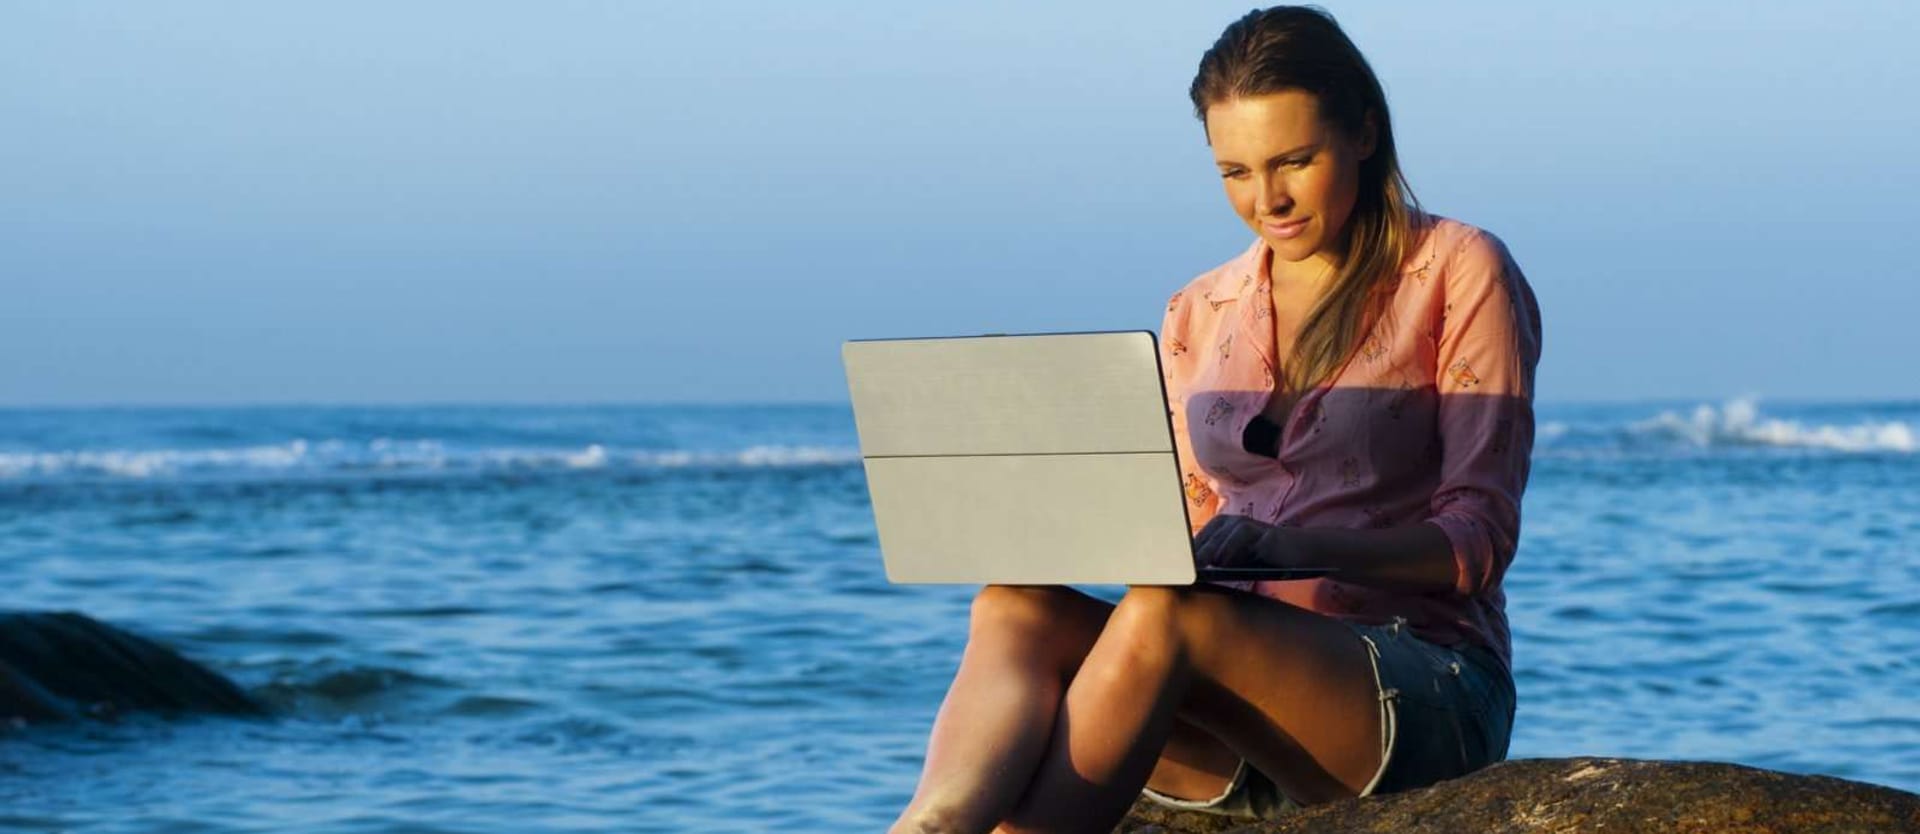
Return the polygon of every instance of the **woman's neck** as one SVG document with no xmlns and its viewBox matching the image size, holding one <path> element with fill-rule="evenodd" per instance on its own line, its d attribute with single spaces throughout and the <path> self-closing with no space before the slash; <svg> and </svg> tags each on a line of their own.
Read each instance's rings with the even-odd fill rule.
<svg viewBox="0 0 1920 834">
<path fill-rule="evenodd" d="M 1336 275 L 1339 265 L 1338 260 L 1323 254 L 1317 253 L 1299 262 L 1285 262 L 1274 259 L 1271 250 L 1267 254 L 1267 272 L 1276 295 L 1292 293 L 1303 290 L 1319 291 Z"/>
</svg>

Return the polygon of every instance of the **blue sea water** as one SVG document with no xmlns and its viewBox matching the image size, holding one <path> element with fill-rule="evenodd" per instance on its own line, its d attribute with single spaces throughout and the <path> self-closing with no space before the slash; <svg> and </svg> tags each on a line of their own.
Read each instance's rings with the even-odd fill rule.
<svg viewBox="0 0 1920 834">
<path fill-rule="evenodd" d="M 0 728 L 0 829 L 153 832 L 810 831 L 881 828 L 913 790 L 927 729 L 961 650 L 970 587 L 890 587 L 882 572 L 850 415 L 844 406 L 688 407 L 470 407 L 4 410 L 0 419 L 0 608 L 79 610 L 173 644 L 280 708 L 275 719 L 133 717 L 111 725 Z M 1734 403 L 1542 406 L 1522 544 L 1507 581 L 1520 702 L 1512 757 L 1593 755 L 1716 760 L 1920 788 L 1920 404 Z"/>
</svg>

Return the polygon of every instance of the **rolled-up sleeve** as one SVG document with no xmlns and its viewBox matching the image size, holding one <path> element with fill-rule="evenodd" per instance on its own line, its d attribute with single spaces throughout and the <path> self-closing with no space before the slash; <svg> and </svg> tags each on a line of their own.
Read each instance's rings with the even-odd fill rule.
<svg viewBox="0 0 1920 834">
<path fill-rule="evenodd" d="M 1455 591 L 1462 596 L 1480 595 L 1499 585 L 1515 554 L 1520 533 L 1520 501 L 1527 482 L 1534 436 L 1533 390 L 1542 337 L 1538 306 L 1529 285 L 1503 244 L 1490 234 L 1480 232 L 1467 236 L 1453 253 L 1443 277 L 1445 297 L 1438 347 L 1437 385 L 1439 396 L 1437 423 L 1441 473 L 1426 521 L 1439 527 L 1450 542 L 1456 567 Z"/>
<path fill-rule="evenodd" d="M 1196 370 L 1196 353 L 1187 347 L 1195 337 L 1191 330 L 1193 288 L 1189 288 L 1170 297 L 1159 340 L 1160 358 L 1183 494 L 1191 531 L 1196 533 L 1217 514 L 1220 504 L 1219 485 L 1198 467 L 1194 456 L 1188 427 L 1186 397 Z"/>
</svg>

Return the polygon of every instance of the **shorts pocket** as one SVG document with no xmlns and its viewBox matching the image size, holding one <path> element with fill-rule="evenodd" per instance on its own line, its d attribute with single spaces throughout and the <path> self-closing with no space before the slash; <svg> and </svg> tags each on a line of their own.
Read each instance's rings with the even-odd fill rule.
<svg viewBox="0 0 1920 834">
<path fill-rule="evenodd" d="M 1486 751 L 1486 758 L 1479 764 L 1483 765 L 1504 760 L 1508 752 L 1515 707 L 1515 694 L 1512 680 L 1496 665 L 1467 658 L 1462 654 L 1463 673 L 1460 679 L 1463 690 L 1463 707 L 1469 730 L 1477 734 Z"/>
<path fill-rule="evenodd" d="M 1471 719 L 1465 719 L 1455 710 L 1418 699 L 1402 698 L 1395 703 L 1398 730 L 1388 770 L 1375 792 L 1382 794 L 1426 787 L 1440 781 L 1460 777 L 1474 770 L 1487 757 L 1480 735 L 1470 727 Z"/>
<path fill-rule="evenodd" d="M 1410 789 L 1465 775 L 1505 756 L 1507 709 L 1497 681 L 1491 680 L 1478 662 L 1452 649 L 1415 639 L 1399 621 L 1382 627 L 1382 676 L 1395 691 L 1399 734 L 1395 740 L 1390 778 L 1383 778 L 1382 792 Z"/>
<path fill-rule="evenodd" d="M 1424 642 L 1414 637 L 1397 621 L 1388 626 L 1387 648 L 1382 650 L 1391 656 L 1384 659 L 1388 664 L 1393 682 L 1403 698 L 1414 700 L 1437 708 L 1452 709 L 1460 706 L 1467 693 L 1461 679 L 1468 669 L 1451 650 Z"/>
</svg>

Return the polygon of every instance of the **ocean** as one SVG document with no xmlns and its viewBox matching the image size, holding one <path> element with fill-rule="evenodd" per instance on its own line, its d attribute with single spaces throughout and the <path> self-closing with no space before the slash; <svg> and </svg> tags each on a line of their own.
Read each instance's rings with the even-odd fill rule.
<svg viewBox="0 0 1920 834">
<path fill-rule="evenodd" d="M 850 413 L 844 405 L 778 406 L 86 408 L 0 410 L 0 609 L 80 611 L 162 641 L 222 672 L 277 709 L 272 719 L 132 716 L 115 723 L 0 728 L 0 830 L 175 832 L 821 831 L 881 829 L 912 793 L 930 721 L 959 658 L 972 587 L 888 585 L 881 566 Z M 1920 403 L 1780 403 L 1748 401 L 1542 406 L 1520 551 L 1506 579 L 1520 704 L 1510 757 L 1588 755 L 1711 760 L 1920 788 Z"/>
</svg>

